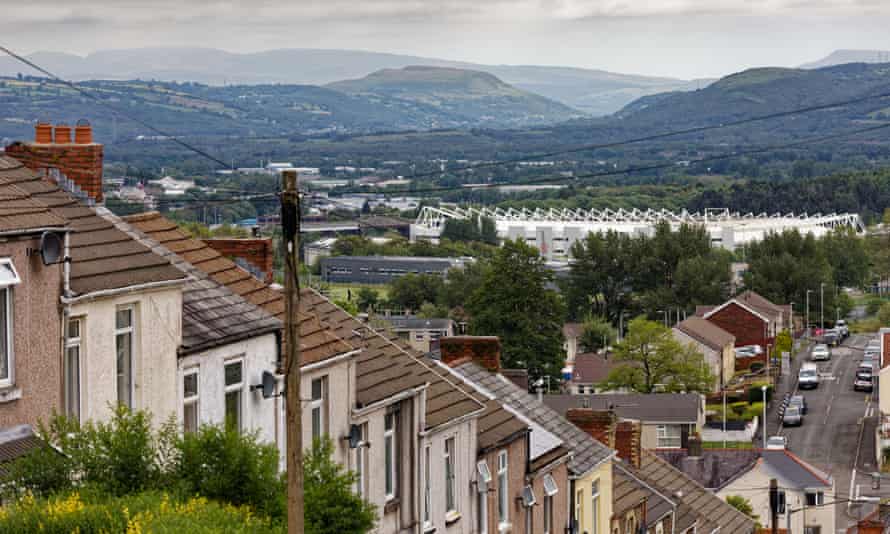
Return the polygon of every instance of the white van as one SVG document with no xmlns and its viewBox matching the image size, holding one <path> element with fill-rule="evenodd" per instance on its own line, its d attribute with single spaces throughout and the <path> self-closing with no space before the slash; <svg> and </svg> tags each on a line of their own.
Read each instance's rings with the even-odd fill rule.
<svg viewBox="0 0 890 534">
<path fill-rule="evenodd" d="M 799 371 L 798 382 L 799 389 L 817 388 L 819 384 L 819 380 L 818 367 L 812 363 L 804 363 Z"/>
</svg>

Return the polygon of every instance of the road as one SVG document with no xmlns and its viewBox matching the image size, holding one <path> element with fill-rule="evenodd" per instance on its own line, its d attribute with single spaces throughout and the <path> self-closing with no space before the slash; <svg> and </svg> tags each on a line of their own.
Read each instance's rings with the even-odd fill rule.
<svg viewBox="0 0 890 534">
<path fill-rule="evenodd" d="M 788 390 L 804 395 L 809 407 L 802 426 L 787 428 L 779 424 L 776 401 L 772 408 L 767 427 L 768 435 L 780 434 L 787 437 L 790 450 L 800 457 L 832 475 L 835 480 L 836 500 L 847 499 L 852 489 L 855 494 L 855 484 L 862 485 L 863 493 L 867 493 L 868 480 L 860 474 L 874 472 L 874 431 L 876 406 L 872 400 L 872 394 L 853 391 L 852 386 L 857 366 L 862 356 L 862 350 L 870 336 L 854 334 L 840 346 L 833 349 L 831 361 L 817 362 L 820 373 L 820 386 L 814 390 L 797 391 L 797 372 L 804 361 L 809 361 L 809 349 L 795 358 L 790 377 L 786 378 L 780 394 Z M 844 531 L 864 511 L 862 507 L 839 504 L 836 512 L 838 532 Z"/>
</svg>

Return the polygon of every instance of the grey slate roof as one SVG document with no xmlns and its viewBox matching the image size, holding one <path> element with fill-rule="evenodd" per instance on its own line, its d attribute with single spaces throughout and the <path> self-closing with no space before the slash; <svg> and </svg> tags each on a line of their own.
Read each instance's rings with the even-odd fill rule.
<svg viewBox="0 0 890 534">
<path fill-rule="evenodd" d="M 22 424 L 0 430 L 0 476 L 6 476 L 8 473 L 6 467 L 7 464 L 36 450 L 41 448 L 50 447 L 47 443 L 35 435 L 30 425 Z"/>
<path fill-rule="evenodd" d="M 447 330 L 451 324 L 451 319 L 443 318 L 425 318 L 413 316 L 382 316 L 381 319 L 390 324 L 393 330 L 422 330 L 426 329 L 439 330 Z"/>
<path fill-rule="evenodd" d="M 789 451 L 785 450 L 762 450 L 761 456 L 765 468 L 775 474 L 777 478 L 781 478 L 784 484 L 800 489 L 824 487 L 832 487 L 831 477 L 805 462 Z"/>
<path fill-rule="evenodd" d="M 646 500 L 646 527 L 651 528 L 667 514 L 672 512 L 675 504 L 645 482 L 632 472 L 629 466 L 621 462 L 616 461 L 613 465 L 613 515 L 622 516 L 631 509 L 639 505 L 642 500 Z"/>
<path fill-rule="evenodd" d="M 695 459 L 688 457 L 687 450 L 683 449 L 660 449 L 655 452 L 661 458 L 706 488 L 712 491 L 718 491 L 752 468 L 759 457 L 759 452 L 753 449 L 745 450 L 703 450 L 701 457 Z"/>
<path fill-rule="evenodd" d="M 183 288 L 182 339 L 179 354 L 184 355 L 196 353 L 210 348 L 280 331 L 284 326 L 280 320 L 261 308 L 249 302 L 212 278 L 206 273 L 188 262 L 131 225 L 109 213 L 103 213 L 105 217 L 115 223 L 115 226 L 158 255 L 167 259 L 190 278 Z"/>
<path fill-rule="evenodd" d="M 572 451 L 573 455 L 568 465 L 570 472 L 575 475 L 583 475 L 614 455 L 613 451 L 581 430 L 562 416 L 517 386 L 503 375 L 491 373 L 473 362 L 468 362 L 453 368 L 458 372 L 494 396 L 500 401 L 520 413 L 560 439 L 566 447 Z"/>
<path fill-rule="evenodd" d="M 674 328 L 682 332 L 701 343 L 717 351 L 721 351 L 728 345 L 734 345 L 735 341 L 735 336 L 721 328 L 712 322 L 696 316 L 692 316 L 677 324 Z"/>
<path fill-rule="evenodd" d="M 646 480 L 665 490 L 696 512 L 700 518 L 697 532 L 712 532 L 719 528 L 720 533 L 745 534 L 754 533 L 755 522 L 689 477 L 649 451 L 643 450 L 641 454 L 641 465 L 639 471 Z"/>
<path fill-rule="evenodd" d="M 560 414 L 565 414 L 569 408 L 590 408 L 596 410 L 606 410 L 611 407 L 620 418 L 639 420 L 644 423 L 666 423 L 670 424 L 689 423 L 696 423 L 700 412 L 703 408 L 700 394 L 672 394 L 674 393 L 652 394 L 632 394 L 602 394 L 582 395 L 556 394 L 544 396 L 544 403 Z"/>
</svg>

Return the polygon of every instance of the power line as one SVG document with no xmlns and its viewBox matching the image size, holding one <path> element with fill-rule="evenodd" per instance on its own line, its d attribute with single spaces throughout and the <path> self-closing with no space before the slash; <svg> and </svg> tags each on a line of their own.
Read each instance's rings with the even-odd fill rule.
<svg viewBox="0 0 890 534">
<path fill-rule="evenodd" d="M 108 103 L 99 97 L 74 83 L 63 79 L 53 73 L 0 44 L 0 51 L 4 52 L 11 57 L 23 63 L 49 77 L 67 86 L 81 94 L 97 102 L 101 105 L 109 109 L 113 112 L 136 123 L 161 136 L 167 137 L 175 143 L 211 161 L 220 165 L 224 168 L 229 168 L 230 165 L 217 158 L 209 153 L 181 140 L 175 136 L 160 129 L 143 120 L 128 114 Z"/>
</svg>

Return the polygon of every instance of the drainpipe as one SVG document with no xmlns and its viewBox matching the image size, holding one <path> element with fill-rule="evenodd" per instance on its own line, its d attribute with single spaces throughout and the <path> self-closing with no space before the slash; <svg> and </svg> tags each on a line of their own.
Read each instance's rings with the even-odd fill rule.
<svg viewBox="0 0 890 534">
<path fill-rule="evenodd" d="M 67 339 L 67 325 L 71 312 L 71 304 L 67 300 L 71 293 L 70 288 L 70 251 L 69 247 L 70 233 L 65 231 L 63 240 L 64 248 L 62 265 L 63 289 L 60 340 L 61 349 L 60 354 L 62 374 L 60 384 L 61 400 L 63 413 L 67 413 L 65 384 L 65 380 Z M 83 361 L 79 359 L 79 364 L 80 368 L 78 373 L 82 385 L 83 379 L 83 374 L 79 371 L 83 369 Z M 82 420 L 83 417 L 82 410 L 82 404 L 78 398 L 79 408 L 78 412 Z"/>
</svg>

